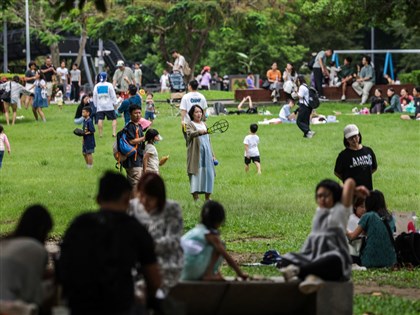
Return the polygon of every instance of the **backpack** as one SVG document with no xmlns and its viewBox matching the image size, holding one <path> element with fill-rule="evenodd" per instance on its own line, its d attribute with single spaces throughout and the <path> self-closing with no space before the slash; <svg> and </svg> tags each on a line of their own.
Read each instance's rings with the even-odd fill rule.
<svg viewBox="0 0 420 315">
<path fill-rule="evenodd" d="M 395 240 L 395 247 L 399 263 L 406 264 L 411 264 L 414 266 L 420 266 L 420 233 L 408 233 L 402 232 Z"/>
<path fill-rule="evenodd" d="M 128 123 L 123 129 L 118 132 L 116 136 L 116 140 L 113 145 L 113 151 L 114 157 L 117 162 L 116 167 L 121 170 L 121 163 L 125 161 L 128 157 L 135 156 L 136 161 L 137 157 L 138 144 L 134 145 L 130 144 L 127 138 L 127 129 Z M 136 129 L 136 138 L 140 137 L 139 136 L 139 125 Z"/>
<path fill-rule="evenodd" d="M 309 91 L 309 101 L 307 104 L 310 108 L 315 109 L 319 107 L 320 103 L 318 93 L 316 89 L 311 86 L 310 87 L 305 84 L 304 85 Z"/>
<path fill-rule="evenodd" d="M 183 71 L 184 75 L 188 76 L 191 75 L 192 70 L 191 69 L 187 61 L 185 61 L 185 66 L 184 64 Z"/>
<path fill-rule="evenodd" d="M 308 63 L 307 65 L 310 70 L 311 70 L 312 72 L 313 68 L 316 58 L 317 55 L 313 56 L 312 57 Z"/>
<path fill-rule="evenodd" d="M 215 115 L 224 114 L 228 113 L 227 112 L 225 106 L 224 107 L 223 103 L 219 102 L 215 102 L 213 106 Z"/>
</svg>

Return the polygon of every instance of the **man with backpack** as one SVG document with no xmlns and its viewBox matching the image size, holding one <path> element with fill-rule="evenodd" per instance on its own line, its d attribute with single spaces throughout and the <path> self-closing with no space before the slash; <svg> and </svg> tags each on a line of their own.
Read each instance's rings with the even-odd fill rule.
<svg viewBox="0 0 420 315">
<path fill-rule="evenodd" d="M 130 121 L 131 120 L 129 110 L 130 105 L 138 105 L 141 109 L 142 103 L 142 99 L 137 93 L 137 87 L 134 85 L 129 85 L 128 89 L 129 91 L 130 97 L 122 102 L 117 111 L 124 114 L 125 125 L 127 125 Z"/>
<path fill-rule="evenodd" d="M 315 134 L 315 132 L 310 130 L 310 118 L 313 108 L 319 107 L 319 100 L 314 89 L 307 86 L 305 78 L 301 75 L 299 75 L 297 80 L 297 84 L 299 87 L 298 92 L 299 102 L 299 106 L 297 120 L 297 126 L 301 129 L 304 134 L 304 138 L 312 138 Z"/>
<path fill-rule="evenodd" d="M 320 99 L 324 99 L 325 101 L 326 97 L 323 94 L 323 89 L 322 85 L 324 76 L 329 77 L 329 73 L 327 68 L 326 59 L 332 56 L 334 50 L 330 49 L 326 49 L 328 50 L 318 52 L 318 53 L 315 58 L 315 60 L 313 66 L 313 70 L 315 85 L 316 90 L 318 91 L 319 97 Z"/>
<path fill-rule="evenodd" d="M 188 64 L 183 56 L 175 49 L 174 48 L 171 52 L 172 57 L 175 59 L 174 63 L 167 62 L 168 65 L 172 68 L 173 72 L 179 72 L 182 76 L 182 77 L 186 76 L 187 78 L 191 73 L 191 69 L 190 69 Z"/>
<path fill-rule="evenodd" d="M 133 155 L 127 157 L 127 159 L 122 162 L 122 166 L 126 169 L 127 177 L 132 187 L 136 186 L 142 174 L 143 156 L 143 145 L 145 138 L 141 127 L 139 123 L 141 116 L 141 107 L 138 105 L 130 105 L 129 109 L 130 117 L 130 122 L 124 127 L 123 132 L 125 132 L 128 143 L 134 147 L 136 151 Z"/>
</svg>

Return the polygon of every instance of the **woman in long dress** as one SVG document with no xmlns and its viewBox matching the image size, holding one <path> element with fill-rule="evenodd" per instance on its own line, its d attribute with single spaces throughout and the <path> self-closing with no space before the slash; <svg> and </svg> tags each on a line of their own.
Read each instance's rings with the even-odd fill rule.
<svg viewBox="0 0 420 315">
<path fill-rule="evenodd" d="M 209 200 L 214 188 L 215 171 L 214 164 L 215 157 L 211 145 L 209 136 L 207 132 L 207 126 L 202 120 L 203 114 L 204 116 L 203 110 L 199 105 L 193 105 L 188 113 L 192 121 L 186 125 L 187 142 L 188 146 L 187 153 L 187 171 L 190 182 L 190 191 L 193 196 L 194 201 L 198 200 L 200 194 L 205 194 L 205 199 Z"/>
</svg>

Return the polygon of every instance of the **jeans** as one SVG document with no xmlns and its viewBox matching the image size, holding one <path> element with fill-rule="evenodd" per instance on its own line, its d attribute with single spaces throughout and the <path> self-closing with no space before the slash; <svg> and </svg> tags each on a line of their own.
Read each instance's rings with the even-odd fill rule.
<svg viewBox="0 0 420 315">
<path fill-rule="evenodd" d="M 0 169 L 2 166 L 2 162 L 4 154 L 5 151 L 0 151 Z"/>
</svg>

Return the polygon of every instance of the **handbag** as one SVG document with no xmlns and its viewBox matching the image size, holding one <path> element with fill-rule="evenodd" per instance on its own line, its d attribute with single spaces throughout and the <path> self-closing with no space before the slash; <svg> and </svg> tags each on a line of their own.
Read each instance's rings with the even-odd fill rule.
<svg viewBox="0 0 420 315">
<path fill-rule="evenodd" d="M 9 91 L 3 90 L 0 91 L 1 95 L 0 93 L 0 99 L 4 102 L 10 103 L 11 101 L 11 81 L 9 81 L 10 89 Z"/>
<path fill-rule="evenodd" d="M 262 85 L 262 88 L 265 89 L 269 89 L 271 84 L 268 80 L 265 80 Z"/>
</svg>

